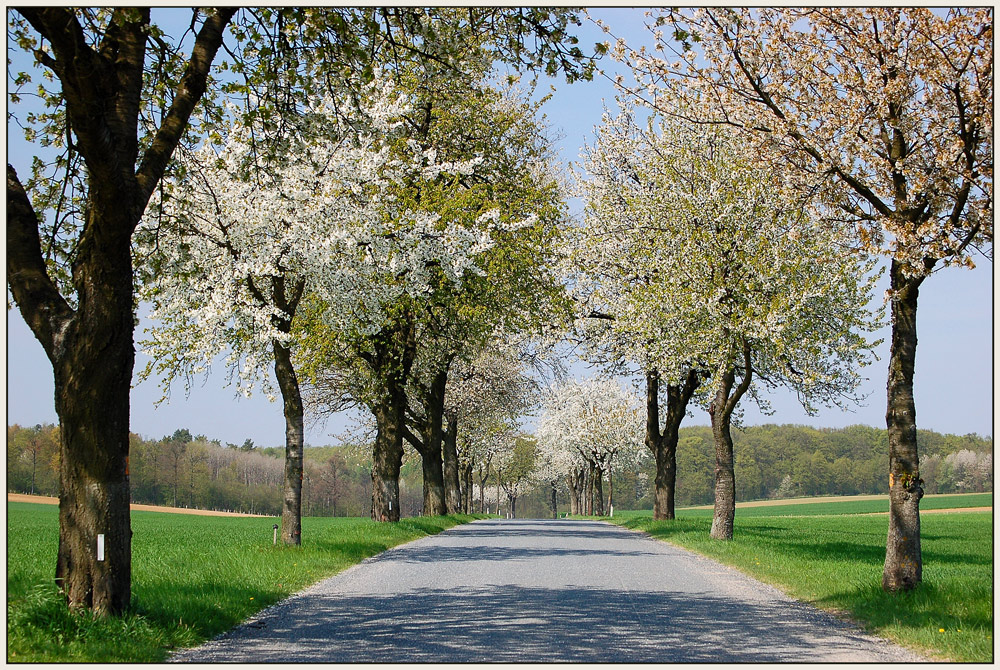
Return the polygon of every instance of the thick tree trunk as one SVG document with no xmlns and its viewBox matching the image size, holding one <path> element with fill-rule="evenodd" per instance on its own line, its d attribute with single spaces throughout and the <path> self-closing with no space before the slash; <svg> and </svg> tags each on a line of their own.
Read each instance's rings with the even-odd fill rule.
<svg viewBox="0 0 1000 670">
<path fill-rule="evenodd" d="M 117 320 L 108 311 L 102 315 L 86 313 L 95 307 L 93 300 L 79 306 L 78 315 L 85 318 L 82 327 L 71 327 L 63 343 L 62 355 L 54 364 L 55 397 L 61 437 L 60 456 L 59 539 L 55 577 L 71 608 L 88 608 L 99 614 L 119 614 L 130 604 L 131 554 L 128 460 L 129 395 L 134 357 L 130 282 L 126 291 L 122 285 Z M 96 324 L 92 330 L 85 326 L 88 321 Z M 116 327 L 108 328 L 110 320 Z"/>
<path fill-rule="evenodd" d="M 718 395 L 711 411 L 711 418 L 716 457 L 715 480 L 715 500 L 713 520 L 710 534 L 713 539 L 732 540 L 735 514 L 735 484 L 733 446 L 730 430 L 729 416 L 723 411 L 715 409 L 715 403 L 721 401 Z"/>
<path fill-rule="evenodd" d="M 592 472 L 591 476 L 593 493 L 592 497 L 594 505 L 592 515 L 597 516 L 605 516 L 603 490 L 603 469 L 595 464 L 592 468 Z"/>
<path fill-rule="evenodd" d="M 446 513 L 442 450 L 444 433 L 443 429 L 445 393 L 447 381 L 447 370 L 442 370 L 436 374 L 424 399 L 424 421 L 421 427 L 422 437 L 422 449 L 418 449 L 422 458 L 423 486 L 423 516 L 438 516 Z"/>
<path fill-rule="evenodd" d="M 399 489 L 399 473 L 402 466 L 404 405 L 400 400 L 401 389 L 397 389 L 385 396 L 376 409 L 376 438 L 373 446 L 372 489 L 372 519 L 381 522 L 394 522 L 400 520 Z"/>
<path fill-rule="evenodd" d="M 889 485 L 890 507 L 886 552 L 882 584 L 885 591 L 910 590 L 922 581 L 922 562 L 920 536 L 919 502 L 923 494 L 922 483 L 919 473 L 913 379 L 917 339 L 916 316 L 920 278 L 906 278 L 897 262 L 893 261 L 890 271 L 893 296 L 891 303 L 892 334 L 891 339 L 886 416 L 889 447 Z"/>
<path fill-rule="evenodd" d="M 553 520 L 558 518 L 557 509 L 557 503 L 556 496 L 557 492 L 556 487 L 556 482 L 552 481 L 550 484 L 550 490 L 551 496 L 550 503 L 552 515 Z"/>
<path fill-rule="evenodd" d="M 376 423 L 376 437 L 373 446 L 372 489 L 371 518 L 380 522 L 394 522 L 399 520 L 401 513 L 399 502 L 399 473 L 402 465 L 407 399 L 405 389 L 415 355 L 414 331 L 410 314 L 403 314 L 393 325 L 385 328 L 376 340 L 375 352 L 363 355 L 382 383 L 382 393 L 374 408 Z"/>
<path fill-rule="evenodd" d="M 647 397 L 646 430 L 645 443 L 653 454 L 656 467 L 654 482 L 654 520 L 673 520 L 675 515 L 676 455 L 680 425 L 686 413 L 687 406 L 701 379 L 699 371 L 691 369 L 682 385 L 667 384 L 667 411 L 662 432 L 659 425 L 659 374 L 655 368 L 646 371 Z"/>
<path fill-rule="evenodd" d="M 458 422 L 457 417 L 449 417 L 447 430 L 444 435 L 442 447 L 443 471 L 445 503 L 446 514 L 459 514 L 465 509 L 462 503 L 462 489 L 460 481 L 460 467 L 457 446 L 457 436 Z"/>
<path fill-rule="evenodd" d="M 285 424 L 285 442 L 284 494 L 281 521 L 281 539 L 287 545 L 301 545 L 301 517 L 302 501 L 304 437 L 304 411 L 298 381 L 291 359 L 291 351 L 278 343 L 273 343 L 274 361 L 274 369 L 282 395 Z"/>
<path fill-rule="evenodd" d="M 138 128 L 150 9 L 116 11 L 97 51 L 89 42 L 71 9 L 62 7 L 26 7 L 17 9 L 51 47 L 41 60 L 59 79 L 75 147 L 86 163 L 88 183 L 82 230 L 77 241 L 71 273 L 77 306 L 71 307 L 53 283 L 40 249 L 39 219 L 10 164 L 7 169 L 7 282 L 21 313 L 53 364 L 56 409 L 60 422 L 60 524 L 56 576 L 71 608 L 88 608 L 97 614 L 119 614 L 129 605 L 131 572 L 128 458 L 129 393 L 134 362 L 131 236 L 196 105 L 205 91 L 208 70 L 222 39 L 222 32 L 237 8 L 223 9 L 205 20 L 191 49 L 191 58 L 159 127 L 139 166 Z"/>
<path fill-rule="evenodd" d="M 735 511 L 735 483 L 733 445 L 730 429 L 731 417 L 740 400 L 752 384 L 752 352 L 748 343 L 742 340 L 742 380 L 734 389 L 736 368 L 734 363 L 724 363 L 717 372 L 719 386 L 709 408 L 716 454 L 715 503 L 712 528 L 710 534 L 712 538 L 728 540 L 733 538 Z"/>
<path fill-rule="evenodd" d="M 438 516 L 446 514 L 445 499 L 445 489 L 444 485 L 442 461 L 440 450 L 430 450 L 421 454 L 422 460 L 423 490 L 423 516 Z"/>
<path fill-rule="evenodd" d="M 575 469 L 566 476 L 568 486 L 570 493 L 570 514 L 575 516 L 580 514 L 580 504 L 579 489 L 577 485 L 577 477 Z"/>
</svg>

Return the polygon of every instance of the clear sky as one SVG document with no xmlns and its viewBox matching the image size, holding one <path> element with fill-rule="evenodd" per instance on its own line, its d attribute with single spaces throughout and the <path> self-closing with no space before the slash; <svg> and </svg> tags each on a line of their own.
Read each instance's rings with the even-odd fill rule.
<svg viewBox="0 0 1000 670">
<path fill-rule="evenodd" d="M 979 258 L 977 270 L 945 269 L 926 280 L 920 289 L 915 390 L 918 427 L 959 434 L 993 435 L 993 266 L 988 260 Z M 270 403 L 263 396 L 237 397 L 234 388 L 225 386 L 225 370 L 221 365 L 209 379 L 196 379 L 189 397 L 185 398 L 183 387 L 175 383 L 169 403 L 153 406 L 161 394 L 155 379 L 134 386 L 131 404 L 131 431 L 156 439 L 184 426 L 195 433 L 237 444 L 250 437 L 257 445 L 270 446 L 284 444 L 284 424 L 280 403 Z M 28 425 L 56 422 L 51 365 L 15 307 L 7 313 L 7 422 Z M 582 144 L 593 141 L 593 127 L 600 123 L 604 105 L 615 111 L 615 91 L 609 81 L 599 76 L 593 81 L 568 85 L 560 78 L 547 81 L 557 88 L 545 110 L 558 141 L 562 161 L 576 161 Z M 775 414 L 763 417 L 745 402 L 745 424 L 790 423 L 837 427 L 860 423 L 884 428 L 888 342 L 877 351 L 881 359 L 866 370 L 868 402 L 851 413 L 828 409 L 813 418 L 806 415 L 790 393 L 770 396 Z M 637 45 L 646 39 L 642 11 L 625 8 L 592 10 L 592 15 L 604 19 L 620 36 Z M 22 175 L 30 164 L 30 155 L 16 130 L 8 129 L 8 159 Z M 341 432 L 344 423 L 333 418 L 325 429 L 317 425 L 307 429 L 307 442 L 314 445 L 337 442 L 328 435 Z M 577 34 L 584 50 L 607 37 L 587 20 Z M 707 413 L 697 409 L 684 425 L 708 424 Z M 141 371 L 148 359 L 137 351 L 135 371 Z M 612 73 L 616 64 L 606 58 L 600 64 Z M 590 373 L 578 364 L 573 369 L 579 377 Z M 150 323 L 142 318 L 136 337 Z M 889 333 L 887 326 L 878 335 L 888 341 Z"/>
</svg>

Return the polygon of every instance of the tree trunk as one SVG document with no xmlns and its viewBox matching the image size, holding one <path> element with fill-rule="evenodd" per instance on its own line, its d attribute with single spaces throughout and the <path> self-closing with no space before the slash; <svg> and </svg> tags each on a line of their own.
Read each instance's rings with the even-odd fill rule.
<svg viewBox="0 0 1000 670">
<path fill-rule="evenodd" d="M 715 481 L 715 500 L 713 520 L 710 536 L 715 539 L 732 539 L 735 513 L 735 486 L 733 446 L 730 430 L 729 416 L 722 410 L 716 409 L 716 403 L 724 403 L 723 391 L 720 390 L 710 411 L 716 456 Z"/>
<path fill-rule="evenodd" d="M 291 359 L 291 350 L 275 342 L 273 346 L 274 358 L 274 368 L 281 392 L 285 422 L 285 443 L 284 491 L 281 521 L 281 539 L 287 545 L 301 545 L 301 512 L 302 506 L 304 435 L 304 411 L 298 381 Z"/>
<path fill-rule="evenodd" d="M 918 291 L 922 278 L 905 278 L 897 261 L 893 261 L 891 267 L 891 286 L 894 293 L 891 302 L 892 329 L 887 397 L 887 428 L 889 447 L 889 486 L 890 508 L 886 553 L 882 584 L 885 591 L 910 590 L 922 581 L 922 562 L 920 536 L 919 502 L 923 494 L 922 483 L 919 472 L 913 380 L 917 335 L 916 322 Z"/>
<path fill-rule="evenodd" d="M 393 399 L 398 395 L 398 389 L 396 394 L 388 394 L 377 407 L 376 412 L 377 431 L 373 448 L 372 489 L 372 519 L 381 522 L 394 522 L 400 519 L 399 492 L 399 473 L 401 468 L 403 453 L 403 406 Z"/>
<path fill-rule="evenodd" d="M 553 520 L 558 518 L 557 510 L 556 492 L 556 481 L 552 481 L 550 484 L 551 502 L 550 502 Z"/>
<path fill-rule="evenodd" d="M 129 499 L 128 452 L 129 397 L 134 353 L 132 342 L 131 283 L 121 297 L 129 306 L 120 305 L 120 318 L 115 328 L 71 328 L 62 347 L 63 355 L 54 366 L 56 408 L 60 423 L 61 445 L 59 532 L 56 580 L 72 609 L 87 608 L 98 614 L 119 614 L 127 608 L 131 599 L 131 536 Z M 93 320 L 111 321 L 110 314 L 90 315 Z M 93 307 L 92 303 L 79 306 L 84 313 Z"/>
<path fill-rule="evenodd" d="M 733 445 L 730 429 L 731 417 L 740 400 L 749 388 L 752 381 L 752 353 L 749 345 L 744 338 L 742 342 L 742 380 L 734 389 L 736 368 L 734 363 L 724 362 L 717 371 L 719 386 L 709 408 L 716 453 L 715 501 L 713 521 L 710 536 L 715 539 L 732 540 L 735 514 L 735 485 Z M 724 337 L 730 337 L 727 330 Z"/>
<path fill-rule="evenodd" d="M 423 516 L 438 516 L 446 514 L 445 497 L 442 462 L 440 450 L 430 450 L 421 454 L 423 482 Z"/>
<path fill-rule="evenodd" d="M 654 482 L 654 520 L 673 520 L 675 515 L 676 455 L 680 425 L 686 413 L 686 409 L 690 399 L 700 383 L 700 373 L 693 369 L 689 371 L 683 385 L 667 384 L 667 413 L 661 434 L 659 423 L 659 372 L 653 368 L 646 372 L 647 392 L 647 406 L 645 443 L 653 454 L 656 467 Z"/>
<path fill-rule="evenodd" d="M 448 428 L 444 435 L 442 449 L 445 508 L 447 514 L 460 514 L 464 509 L 462 502 L 462 489 L 460 481 L 460 469 L 457 446 L 457 434 L 458 422 L 457 417 L 448 417 Z"/>
<path fill-rule="evenodd" d="M 402 463 L 407 399 L 405 389 L 415 355 L 415 343 L 411 315 L 403 313 L 395 323 L 385 328 L 376 339 L 375 351 L 363 355 L 382 384 L 381 395 L 374 408 L 376 423 L 376 438 L 373 445 L 372 498 L 371 518 L 380 522 L 394 522 L 399 520 L 401 512 L 399 502 L 399 474 Z"/>
<path fill-rule="evenodd" d="M 443 469 L 443 427 L 444 401 L 447 379 L 447 370 L 441 370 L 435 376 L 430 387 L 423 395 L 423 419 L 420 426 L 421 440 L 409 440 L 421 455 L 423 480 L 423 516 L 439 516 L 446 513 L 445 488 Z"/>
<path fill-rule="evenodd" d="M 608 509 L 610 515 L 612 513 L 613 505 L 613 470 L 609 464 L 608 475 L 609 486 L 608 505 Z"/>
<path fill-rule="evenodd" d="M 463 476 L 464 485 L 462 489 L 463 510 L 468 514 L 473 514 L 473 499 L 472 495 L 473 483 L 473 467 L 471 461 L 463 465 Z"/>
<path fill-rule="evenodd" d="M 575 516 L 579 514 L 579 499 L 576 481 L 575 471 L 571 471 L 566 477 L 570 496 L 570 514 Z"/>
<path fill-rule="evenodd" d="M 489 474 L 489 463 L 487 461 L 485 477 L 483 474 L 483 469 L 480 467 L 479 474 L 479 487 L 480 491 L 479 504 L 479 513 L 486 513 L 485 500 L 485 492 L 486 484 Z"/>
<path fill-rule="evenodd" d="M 600 516 L 604 516 L 605 512 L 604 508 L 603 487 L 603 469 L 597 465 L 592 466 L 592 496 L 594 508 L 591 515 Z"/>
</svg>

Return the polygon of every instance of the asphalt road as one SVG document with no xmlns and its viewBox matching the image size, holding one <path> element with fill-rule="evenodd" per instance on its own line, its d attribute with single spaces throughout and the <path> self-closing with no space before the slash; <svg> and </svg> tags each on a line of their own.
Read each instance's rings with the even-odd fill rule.
<svg viewBox="0 0 1000 670">
<path fill-rule="evenodd" d="M 911 662 L 924 660 L 713 561 L 631 531 L 600 522 L 558 520 L 487 520 L 465 525 L 387 551 L 257 614 L 253 619 L 205 645 L 176 654 L 171 660 L 185 662 L 557 662 Z"/>
</svg>

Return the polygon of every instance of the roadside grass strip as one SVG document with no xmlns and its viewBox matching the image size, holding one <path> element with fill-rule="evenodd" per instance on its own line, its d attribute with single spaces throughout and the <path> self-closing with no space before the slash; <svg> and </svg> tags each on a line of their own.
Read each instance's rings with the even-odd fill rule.
<svg viewBox="0 0 1000 670">
<path fill-rule="evenodd" d="M 911 592 L 894 594 L 882 592 L 881 581 L 888 524 L 887 516 L 867 516 L 847 502 L 823 505 L 847 505 L 853 512 L 838 516 L 829 511 L 810 516 L 781 516 L 782 508 L 755 508 L 756 516 L 737 509 L 734 539 L 727 542 L 710 539 L 711 515 L 695 514 L 695 510 L 678 510 L 676 521 L 653 521 L 649 512 L 618 512 L 610 521 L 686 548 L 736 568 L 753 577 L 780 588 L 793 597 L 849 618 L 870 631 L 939 660 L 988 663 L 993 661 L 993 524 L 991 512 L 964 512 L 922 515 L 923 584 Z M 777 514 L 769 517 L 761 513 L 768 509 Z"/>
<path fill-rule="evenodd" d="M 133 512 L 133 577 L 131 610 L 123 617 L 94 618 L 85 613 L 68 612 L 53 583 L 58 540 L 58 507 L 27 503 L 8 503 L 7 512 L 7 662 L 162 662 L 174 648 L 194 646 L 229 629 L 250 616 L 309 585 L 394 546 L 435 533 L 481 516 L 462 516 L 407 518 L 396 524 L 378 524 L 362 518 L 303 518 L 303 547 L 273 546 L 273 518 L 240 518 Z"/>
</svg>

